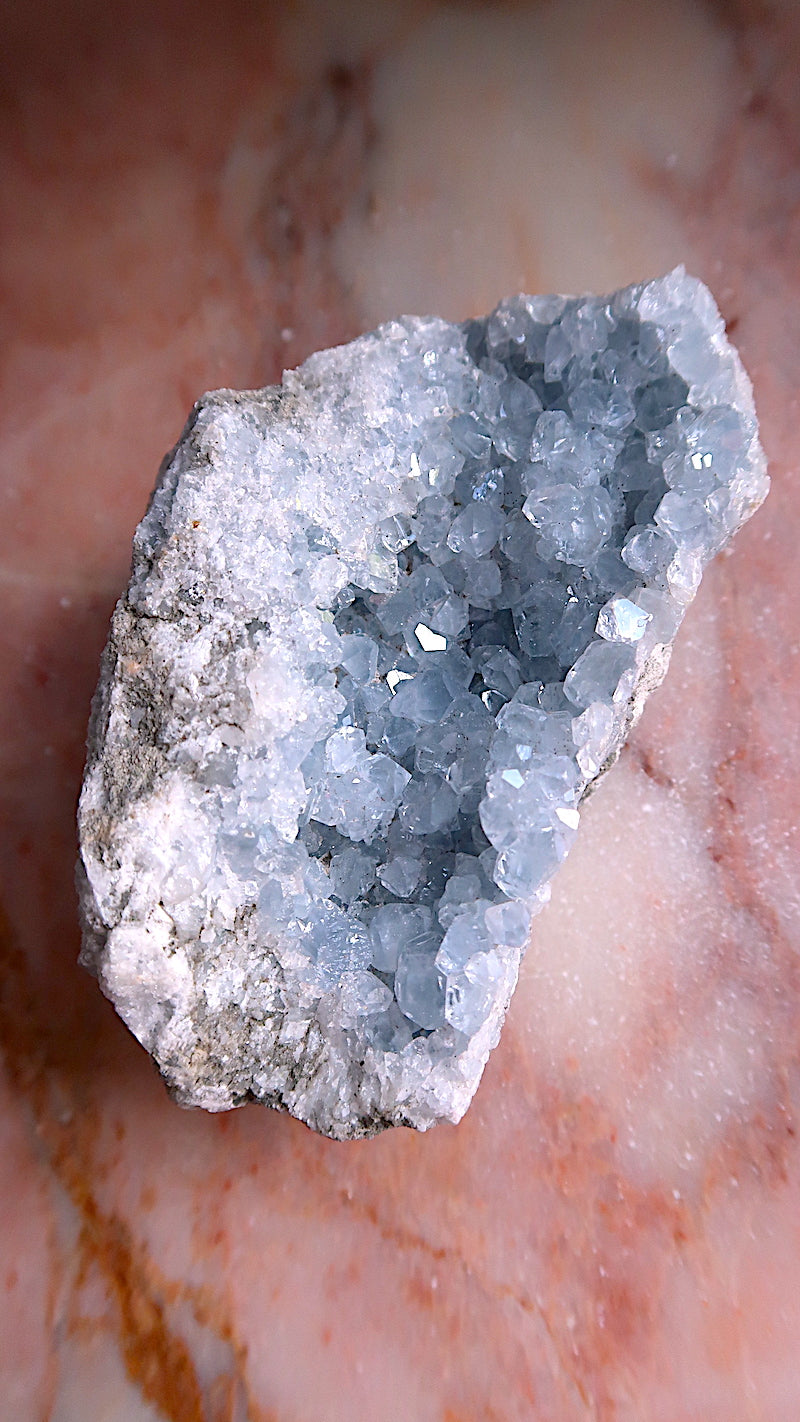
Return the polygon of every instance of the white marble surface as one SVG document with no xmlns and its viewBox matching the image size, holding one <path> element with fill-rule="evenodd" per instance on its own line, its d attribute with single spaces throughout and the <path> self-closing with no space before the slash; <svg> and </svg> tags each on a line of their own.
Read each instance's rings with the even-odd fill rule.
<svg viewBox="0 0 800 1422">
<path fill-rule="evenodd" d="M 800 1013 L 798 851 L 800 577 L 794 551 L 800 525 L 795 426 L 800 365 L 798 13 L 792 3 L 399 5 L 208 6 L 63 3 L 6 10 L 2 55 L 9 116 L 0 136 L 6 206 L 0 256 L 4 325 L 0 419 L 2 887 L 0 1190 L 0 1414 L 21 1422 L 244 1422 L 789 1422 L 800 1408 L 800 1165 L 795 1137 Z M 754 380 L 774 486 L 767 504 L 709 575 L 685 624 L 667 683 L 650 704 L 628 752 L 588 805 L 580 836 L 536 931 L 502 1042 L 463 1125 L 339 1147 L 257 1107 L 217 1119 L 170 1105 L 145 1056 L 76 964 L 73 815 L 87 711 L 110 608 L 126 577 L 130 538 L 161 458 L 198 391 L 220 384 L 260 385 L 317 346 L 347 337 L 398 311 L 480 312 L 509 289 L 611 288 L 684 261 L 713 287 Z"/>
</svg>

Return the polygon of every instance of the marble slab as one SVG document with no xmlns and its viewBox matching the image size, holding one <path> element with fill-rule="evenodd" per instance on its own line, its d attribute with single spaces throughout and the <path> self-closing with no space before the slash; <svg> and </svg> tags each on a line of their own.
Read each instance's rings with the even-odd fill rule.
<svg viewBox="0 0 800 1422">
<path fill-rule="evenodd" d="M 800 514 L 796 435 L 800 365 L 798 11 L 787 3 L 473 5 L 424 3 L 214 7 L 61 1 L 46 8 L 8 7 L 0 47 L 7 118 L 0 132 L 6 203 L 0 254 L 4 339 L 0 356 L 0 668 L 0 904 L 0 1240 L 0 1396 L 13 1422 L 156 1422 L 518 1422 L 784 1422 L 800 1408 L 800 1163 L 796 1136 L 800 1006 L 799 860 Z M 130 540 L 162 457 L 202 389 L 263 384 L 316 348 L 354 335 L 403 310 L 476 315 L 509 290 L 612 289 L 682 262 L 711 285 L 754 382 L 773 486 L 768 502 L 708 576 L 683 628 L 668 680 L 651 702 L 621 762 L 588 803 L 580 837 L 536 928 L 502 1041 L 462 1125 L 338 1145 L 257 1106 L 219 1117 L 179 1111 L 167 1098 L 147 1058 L 77 964 L 74 812 L 89 703 L 111 607 L 127 576 Z"/>
</svg>

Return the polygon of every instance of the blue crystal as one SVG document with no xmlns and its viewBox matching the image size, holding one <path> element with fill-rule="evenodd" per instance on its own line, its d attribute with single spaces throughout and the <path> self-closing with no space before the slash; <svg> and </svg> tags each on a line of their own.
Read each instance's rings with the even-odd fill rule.
<svg viewBox="0 0 800 1422">
<path fill-rule="evenodd" d="M 250 1097 L 282 1103 L 330 1134 L 357 1135 L 399 1120 L 421 1125 L 462 1112 L 498 1031 L 534 914 L 577 832 L 582 794 L 614 756 L 646 690 L 663 674 L 669 646 L 706 563 L 764 497 L 766 482 L 749 387 L 708 292 L 682 271 L 605 298 L 516 297 L 461 327 L 431 318 L 405 318 L 288 373 L 280 390 L 214 394 L 199 404 L 136 536 L 132 582 L 117 612 L 81 808 L 88 960 L 184 1099 L 218 1108 Z M 154 995 L 142 964 L 155 964 L 165 987 Z"/>
</svg>

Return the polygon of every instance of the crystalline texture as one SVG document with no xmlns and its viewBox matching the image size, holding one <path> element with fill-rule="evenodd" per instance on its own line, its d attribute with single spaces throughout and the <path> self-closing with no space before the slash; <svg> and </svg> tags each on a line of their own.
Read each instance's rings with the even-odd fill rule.
<svg viewBox="0 0 800 1422">
<path fill-rule="evenodd" d="M 131 582 L 115 613 L 93 712 L 80 820 L 84 960 L 157 1063 L 177 1101 L 216 1110 L 254 1099 L 285 1109 L 332 1137 L 360 1137 L 399 1122 L 420 1128 L 464 1114 L 501 1027 L 531 922 L 577 830 L 582 794 L 616 754 L 647 693 L 665 674 L 671 641 L 706 563 L 764 498 L 767 483 L 749 384 L 707 289 L 681 270 L 607 298 L 514 298 L 466 325 L 406 317 L 342 348 L 316 354 L 275 389 L 209 394 L 196 407 L 136 533 Z"/>
</svg>

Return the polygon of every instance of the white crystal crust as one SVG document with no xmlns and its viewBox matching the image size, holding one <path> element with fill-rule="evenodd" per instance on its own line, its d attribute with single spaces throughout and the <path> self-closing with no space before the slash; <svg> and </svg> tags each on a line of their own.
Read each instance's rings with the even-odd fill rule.
<svg viewBox="0 0 800 1422">
<path fill-rule="evenodd" d="M 286 1110 L 333 1138 L 359 1138 L 400 1123 L 421 1129 L 463 1116 L 500 1032 L 530 926 L 578 829 L 580 799 L 618 751 L 647 694 L 663 677 L 675 633 L 706 564 L 765 497 L 768 486 L 749 382 L 707 288 L 681 270 L 604 298 L 510 298 L 484 320 L 455 325 L 433 318 L 403 318 L 287 372 L 280 387 L 206 395 L 196 406 L 135 535 L 131 581 L 115 612 L 93 710 L 79 819 L 83 960 L 151 1055 L 179 1103 L 219 1111 L 254 1099 Z"/>
</svg>

